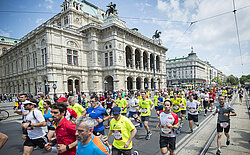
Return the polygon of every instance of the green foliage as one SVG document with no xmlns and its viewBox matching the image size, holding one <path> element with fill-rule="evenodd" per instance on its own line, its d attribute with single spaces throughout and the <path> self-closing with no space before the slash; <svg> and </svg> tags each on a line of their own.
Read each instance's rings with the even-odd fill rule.
<svg viewBox="0 0 250 155">
<path fill-rule="evenodd" d="M 240 79 L 240 83 L 243 84 L 247 83 L 245 82 L 250 82 L 250 75 L 242 75 Z"/>
<path fill-rule="evenodd" d="M 234 75 L 230 75 L 226 77 L 226 83 L 229 85 L 238 85 L 239 81 L 238 77 L 232 76 Z"/>
</svg>

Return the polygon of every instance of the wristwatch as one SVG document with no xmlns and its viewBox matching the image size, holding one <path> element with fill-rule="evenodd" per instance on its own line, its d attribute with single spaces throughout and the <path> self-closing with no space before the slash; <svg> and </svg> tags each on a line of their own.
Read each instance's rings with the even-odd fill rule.
<svg viewBox="0 0 250 155">
<path fill-rule="evenodd" d="M 67 151 L 70 150 L 69 145 L 66 145 L 66 149 Z"/>
</svg>

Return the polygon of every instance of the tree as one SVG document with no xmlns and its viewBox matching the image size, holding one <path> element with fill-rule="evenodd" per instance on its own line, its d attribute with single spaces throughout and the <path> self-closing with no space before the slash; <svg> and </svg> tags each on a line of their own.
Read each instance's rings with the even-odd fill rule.
<svg viewBox="0 0 250 155">
<path fill-rule="evenodd" d="M 250 82 L 250 75 L 242 75 L 240 79 L 240 83 L 244 85 L 246 82 Z"/>
<path fill-rule="evenodd" d="M 232 75 L 230 75 L 226 77 L 226 82 L 230 85 L 238 85 L 239 81 L 240 80 L 236 77 Z"/>
</svg>

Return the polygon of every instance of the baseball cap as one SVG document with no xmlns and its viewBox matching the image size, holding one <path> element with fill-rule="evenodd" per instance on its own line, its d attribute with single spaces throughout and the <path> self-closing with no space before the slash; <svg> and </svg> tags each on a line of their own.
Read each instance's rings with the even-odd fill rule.
<svg viewBox="0 0 250 155">
<path fill-rule="evenodd" d="M 60 97 L 57 101 L 57 102 L 62 103 L 63 102 L 67 102 L 67 98 L 63 97 Z"/>
<path fill-rule="evenodd" d="M 37 104 L 30 101 L 27 100 L 21 103 L 25 105 L 27 104 L 31 104 L 35 105 Z"/>
<path fill-rule="evenodd" d="M 112 109 L 112 113 L 115 115 L 119 115 L 121 111 L 120 107 L 115 107 Z"/>
</svg>

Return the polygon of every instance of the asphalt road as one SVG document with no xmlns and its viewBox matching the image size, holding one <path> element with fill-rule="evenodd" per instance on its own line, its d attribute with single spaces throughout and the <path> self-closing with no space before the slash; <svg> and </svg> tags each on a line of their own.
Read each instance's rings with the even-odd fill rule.
<svg viewBox="0 0 250 155">
<path fill-rule="evenodd" d="M 150 130 L 152 131 L 153 135 L 152 135 L 150 140 L 145 140 L 146 132 L 147 131 L 143 128 L 137 127 L 137 133 L 133 141 L 133 149 L 138 151 L 140 155 L 156 155 L 161 154 L 160 152 L 159 139 L 159 130 L 155 129 L 158 122 L 158 118 L 154 109 L 150 118 L 149 123 Z M 0 151 L 0 155 L 17 155 L 22 154 L 23 150 L 23 142 L 24 142 L 21 137 L 22 132 L 21 129 L 20 124 L 21 126 L 21 120 L 19 119 L 14 120 L 8 119 L 9 120 L 1 121 L 0 124 L 0 131 L 8 135 L 9 139 L 5 145 Z M 182 128 L 182 132 L 181 133 L 177 135 L 177 139 L 176 143 L 182 139 L 182 138 L 188 134 L 190 134 L 186 132 L 189 131 L 188 122 L 187 120 L 184 120 L 184 124 Z M 43 150 L 39 149 L 33 151 L 32 155 L 39 155 L 46 154 L 51 155 L 56 153 L 48 153 Z M 205 119 L 204 115 L 204 111 L 199 114 L 199 122 L 201 122 Z M 105 134 L 107 134 L 109 130 L 105 129 Z M 109 141 L 112 143 L 113 137 L 111 137 Z M 209 111 L 207 117 L 212 113 L 210 112 Z"/>
</svg>

